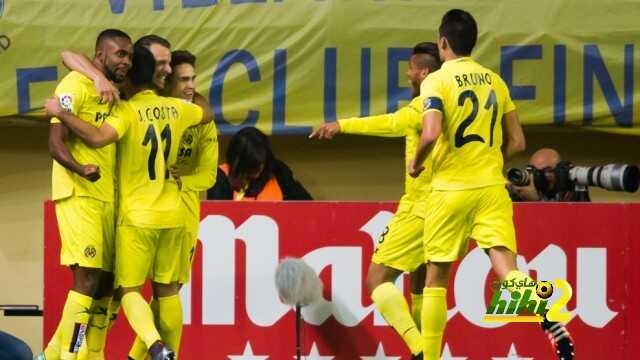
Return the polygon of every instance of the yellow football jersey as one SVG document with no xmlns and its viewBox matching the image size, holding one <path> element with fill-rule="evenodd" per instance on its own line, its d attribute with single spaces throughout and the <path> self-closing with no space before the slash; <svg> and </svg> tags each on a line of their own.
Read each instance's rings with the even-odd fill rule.
<svg viewBox="0 0 640 360">
<path fill-rule="evenodd" d="M 442 132 L 440 139 L 442 148 L 440 154 L 434 158 L 432 187 L 438 190 L 460 190 L 477 188 L 506 183 L 502 174 L 503 166 L 503 157 L 501 152 L 502 140 L 502 122 L 503 114 L 515 110 L 515 106 L 512 101 L 506 84 L 498 75 L 467 57 L 446 61 L 441 69 L 429 75 L 421 84 L 421 96 L 424 102 L 424 112 L 439 111 L 443 114 Z"/>
<path fill-rule="evenodd" d="M 72 171 L 65 168 L 54 160 L 52 170 L 52 200 L 59 200 L 73 195 L 90 197 L 107 202 L 114 202 L 114 175 L 116 146 L 112 144 L 98 149 L 94 149 L 88 146 L 78 137 L 70 132 L 65 143 L 70 153 L 78 163 L 83 165 L 92 164 L 99 166 L 101 178 L 93 183 Z M 71 112 L 84 121 L 99 128 L 109 115 L 109 104 L 99 104 L 100 96 L 96 91 L 93 82 L 88 78 L 77 72 L 71 72 L 63 78 L 56 88 L 55 93 L 60 99 L 61 106 Z M 60 123 L 60 119 L 52 118 L 51 123 Z"/>
<path fill-rule="evenodd" d="M 422 130 L 422 101 L 421 97 L 416 97 L 407 105 L 392 113 L 361 118 L 350 118 L 338 120 L 341 133 L 387 137 L 405 137 L 405 165 L 415 157 L 417 146 Z M 431 180 L 431 165 L 433 156 L 438 150 L 434 149 L 427 158 L 424 163 L 426 169 L 416 178 L 411 177 L 405 172 L 405 193 L 400 200 L 398 209 L 410 208 L 415 201 L 425 197 L 430 190 Z"/>
<path fill-rule="evenodd" d="M 194 216 L 199 222 L 200 206 L 200 201 L 199 192 L 205 191 L 214 185 L 216 179 L 218 162 L 218 149 L 217 130 L 214 123 L 212 122 L 204 125 L 188 128 L 183 135 L 180 145 L 177 149 L 177 164 L 182 183 L 181 194 L 182 200 L 188 211 L 190 216 Z"/>
<path fill-rule="evenodd" d="M 152 90 L 145 90 L 136 94 L 127 101 L 120 102 L 106 122 L 117 131 L 119 140 L 117 144 L 117 166 L 119 190 L 119 224 L 150 228 L 170 228 L 184 226 L 184 216 L 178 191 L 177 185 L 169 179 L 167 164 L 175 163 L 175 151 L 171 151 L 172 147 L 176 147 L 186 129 L 201 122 L 203 115 L 202 108 L 179 99 L 158 96 Z"/>
</svg>

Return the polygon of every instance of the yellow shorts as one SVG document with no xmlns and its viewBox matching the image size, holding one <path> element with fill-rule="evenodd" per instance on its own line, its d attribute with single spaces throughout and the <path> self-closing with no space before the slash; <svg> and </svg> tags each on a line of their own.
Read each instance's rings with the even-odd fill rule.
<svg viewBox="0 0 640 360">
<path fill-rule="evenodd" d="M 424 256 L 426 261 L 439 262 L 452 262 L 465 255 L 468 249 L 469 238 L 475 240 L 478 246 L 484 249 L 500 246 L 506 247 L 516 254 L 517 250 L 513 220 L 513 212 L 511 200 L 503 184 L 477 189 L 454 191 L 432 191 L 426 201 L 427 205 L 425 215 L 429 225 L 424 227 Z"/>
<path fill-rule="evenodd" d="M 424 263 L 423 241 L 424 219 L 413 215 L 410 210 L 398 210 L 394 215 L 385 230 L 381 235 L 371 260 L 374 263 L 402 271 L 407 272 L 415 271 L 418 267 Z"/>
<path fill-rule="evenodd" d="M 189 282 L 193 260 L 198 239 L 199 219 L 196 221 L 192 221 L 192 219 L 188 219 L 186 223 L 185 234 L 182 244 L 181 256 L 179 270 L 178 282 L 182 284 Z"/>
<path fill-rule="evenodd" d="M 154 282 L 168 284 L 178 280 L 178 271 L 180 264 L 180 255 L 185 231 L 184 227 L 166 229 L 144 228 L 126 225 L 118 225 L 116 232 L 116 246 L 115 279 L 116 287 L 134 287 L 143 285 L 147 278 L 151 278 Z"/>
<path fill-rule="evenodd" d="M 89 197 L 72 196 L 64 199 L 55 201 L 55 208 L 61 241 L 61 248 L 60 261 L 62 265 L 76 265 L 89 268 L 98 268 L 109 272 L 113 271 L 115 233 L 114 208 L 113 203 L 106 202 Z"/>
</svg>

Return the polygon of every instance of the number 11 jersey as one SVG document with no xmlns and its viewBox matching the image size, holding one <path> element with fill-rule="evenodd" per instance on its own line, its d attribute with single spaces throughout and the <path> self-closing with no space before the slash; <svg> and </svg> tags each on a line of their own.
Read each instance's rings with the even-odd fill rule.
<svg viewBox="0 0 640 360">
<path fill-rule="evenodd" d="M 200 123 L 204 115 L 200 107 L 180 99 L 159 96 L 149 89 L 138 93 L 128 100 L 119 103 L 106 122 L 115 129 L 118 135 L 117 152 L 117 171 L 119 200 L 118 217 L 118 224 L 147 228 L 172 228 L 184 226 L 184 216 L 177 186 L 173 181 L 169 181 L 168 165 L 175 163 L 175 151 L 171 152 L 172 147 L 178 146 L 185 130 L 189 127 Z"/>
<path fill-rule="evenodd" d="M 421 96 L 424 106 L 423 110 L 425 114 L 432 111 L 442 112 L 441 152 L 434 158 L 432 188 L 436 190 L 451 191 L 479 188 L 506 183 L 503 174 L 503 159 L 501 148 L 503 141 L 502 119 L 504 114 L 516 110 L 506 85 L 498 75 L 468 57 L 464 57 L 445 62 L 439 70 L 429 75 L 421 84 Z"/>
</svg>

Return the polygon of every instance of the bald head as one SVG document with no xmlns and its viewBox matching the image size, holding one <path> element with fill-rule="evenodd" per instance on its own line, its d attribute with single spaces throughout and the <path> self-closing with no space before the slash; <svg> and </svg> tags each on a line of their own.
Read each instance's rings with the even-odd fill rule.
<svg viewBox="0 0 640 360">
<path fill-rule="evenodd" d="M 548 148 L 543 148 L 536 151 L 531 157 L 528 163 L 536 168 L 541 170 L 545 168 L 555 168 L 561 160 L 559 153 L 556 150 Z"/>
</svg>

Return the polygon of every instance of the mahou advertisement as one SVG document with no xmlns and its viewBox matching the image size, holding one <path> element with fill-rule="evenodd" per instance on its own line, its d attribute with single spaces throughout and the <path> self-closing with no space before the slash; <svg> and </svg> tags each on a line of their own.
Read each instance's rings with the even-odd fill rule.
<svg viewBox="0 0 640 360">
<path fill-rule="evenodd" d="M 295 358 L 296 351 L 295 311 L 280 302 L 274 280 L 275 268 L 284 257 L 302 258 L 318 274 L 324 285 L 323 300 L 302 308 L 301 349 L 303 359 L 328 360 L 409 359 L 409 353 L 400 338 L 374 308 L 363 282 L 376 241 L 395 211 L 394 203 L 328 202 L 287 202 L 275 203 L 203 202 L 198 247 L 192 272 L 192 281 L 182 289 L 184 331 L 180 353 L 180 359 L 282 360 Z M 515 204 L 515 221 L 519 248 L 518 267 L 535 279 L 550 281 L 563 279 L 573 288 L 573 294 L 563 311 L 571 314 L 567 327 L 576 342 L 576 359 L 635 359 L 634 344 L 640 344 L 638 298 L 640 294 L 640 269 L 635 262 L 640 253 L 640 204 L 535 204 Z M 555 359 L 549 341 L 538 323 L 482 321 L 492 300 L 494 277 L 489 260 L 482 250 L 473 246 L 455 268 L 448 290 L 448 322 L 443 343 L 442 359 Z M 45 343 L 54 331 L 70 284 L 70 272 L 59 264 L 59 237 L 52 203 L 45 203 Z M 134 336 L 122 311 L 108 337 L 106 359 L 125 359 Z M 401 277 L 397 283 L 408 295 L 408 280 Z M 549 298 L 550 305 L 562 295 L 559 291 Z"/>
</svg>

